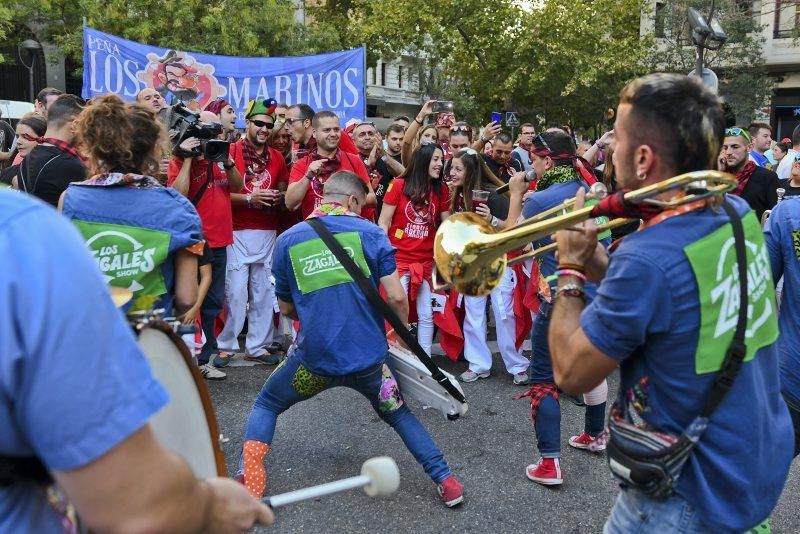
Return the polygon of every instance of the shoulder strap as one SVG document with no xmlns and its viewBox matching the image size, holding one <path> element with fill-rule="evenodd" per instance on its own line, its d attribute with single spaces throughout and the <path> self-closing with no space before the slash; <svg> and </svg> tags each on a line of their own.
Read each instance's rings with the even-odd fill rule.
<svg viewBox="0 0 800 534">
<path fill-rule="evenodd" d="M 213 168 L 214 162 L 209 159 L 208 164 L 206 171 L 206 179 L 200 189 L 191 200 L 192 203 L 196 208 L 203 197 L 210 183 L 213 178 Z"/>
<path fill-rule="evenodd" d="M 367 299 L 384 317 L 390 324 L 398 335 L 407 345 L 428 370 L 436 381 L 454 398 L 461 403 L 465 403 L 466 399 L 460 391 L 456 388 L 452 384 L 428 355 L 394 312 L 382 298 L 374 285 L 364 274 L 325 225 L 317 218 L 311 218 L 306 221 L 319 236 L 360 288 Z"/>
<path fill-rule="evenodd" d="M 708 418 L 721 402 L 731 387 L 741 368 L 747 352 L 745 341 L 745 333 L 747 324 L 748 288 L 745 237 L 741 219 L 733 206 L 723 199 L 722 206 L 729 218 L 732 226 L 739 280 L 740 304 L 736 328 L 733 338 L 728 348 L 720 371 L 717 375 L 710 394 L 700 415 L 701 417 Z"/>
<path fill-rule="evenodd" d="M 49 485 L 53 483 L 53 479 L 47 469 L 38 457 L 23 457 L 0 455 L 0 487 L 9 486 L 17 482 L 26 481 L 30 481 L 44 485 Z"/>
</svg>

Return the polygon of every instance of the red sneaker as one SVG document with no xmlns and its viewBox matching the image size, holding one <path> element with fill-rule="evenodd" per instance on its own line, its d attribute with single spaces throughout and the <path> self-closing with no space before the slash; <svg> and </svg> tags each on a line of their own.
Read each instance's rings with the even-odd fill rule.
<svg viewBox="0 0 800 534">
<path fill-rule="evenodd" d="M 560 485 L 563 481 L 559 460 L 558 458 L 541 458 L 537 464 L 532 464 L 526 467 L 526 476 L 531 480 L 540 484 L 547 485 Z"/>
<path fill-rule="evenodd" d="M 452 475 L 451 475 L 440 483 L 437 487 L 439 495 L 444 503 L 447 507 L 453 507 L 463 502 L 463 485 Z"/>
<path fill-rule="evenodd" d="M 600 452 L 606 449 L 606 443 L 600 440 L 595 439 L 585 432 L 577 436 L 573 436 L 569 438 L 569 444 L 574 447 L 579 449 L 588 450 L 592 452 Z"/>
</svg>

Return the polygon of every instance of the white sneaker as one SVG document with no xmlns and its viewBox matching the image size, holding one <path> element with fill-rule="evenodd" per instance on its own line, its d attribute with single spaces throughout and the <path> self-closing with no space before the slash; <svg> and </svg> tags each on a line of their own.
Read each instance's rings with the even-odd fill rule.
<svg viewBox="0 0 800 534">
<path fill-rule="evenodd" d="M 198 367 L 203 377 L 208 380 L 221 380 L 225 379 L 227 375 L 209 363 L 208 363 Z"/>
<path fill-rule="evenodd" d="M 519 373 L 518 373 L 513 376 L 513 385 L 529 385 L 529 380 L 528 373 L 524 371 Z"/>
<path fill-rule="evenodd" d="M 489 371 L 477 373 L 470 369 L 461 374 L 460 377 L 461 381 L 467 383 L 476 381 L 480 378 L 487 378 L 491 375 Z"/>
</svg>

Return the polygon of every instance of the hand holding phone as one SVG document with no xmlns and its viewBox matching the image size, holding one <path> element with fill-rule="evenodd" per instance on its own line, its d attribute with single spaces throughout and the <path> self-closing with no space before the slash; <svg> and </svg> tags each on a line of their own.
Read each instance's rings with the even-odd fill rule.
<svg viewBox="0 0 800 534">
<path fill-rule="evenodd" d="M 500 112 L 491 112 L 490 121 L 493 122 L 497 123 L 498 125 L 502 123 L 502 113 Z"/>
<path fill-rule="evenodd" d="M 432 111 L 434 113 L 453 112 L 453 101 L 434 101 Z"/>
</svg>

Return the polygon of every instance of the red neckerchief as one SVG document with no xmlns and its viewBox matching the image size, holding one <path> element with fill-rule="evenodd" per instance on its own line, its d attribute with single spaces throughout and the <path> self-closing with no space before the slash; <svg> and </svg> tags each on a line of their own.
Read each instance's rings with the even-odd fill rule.
<svg viewBox="0 0 800 534">
<path fill-rule="evenodd" d="M 46 143 L 51 145 L 80 161 L 85 161 L 85 159 L 74 146 L 59 139 L 48 137 L 35 137 L 23 134 L 24 138 L 29 141 L 34 141 L 40 144 Z"/>
<path fill-rule="evenodd" d="M 330 175 L 339 170 L 341 166 L 341 151 L 337 149 L 337 150 L 333 157 L 328 158 L 320 155 L 316 150 L 311 154 L 311 161 L 325 160 L 323 164 L 316 175 L 310 180 L 312 188 L 316 194 L 323 197 L 323 187 Z"/>
<path fill-rule="evenodd" d="M 316 139 L 312 136 L 306 144 L 299 143 L 297 144 L 296 153 L 296 159 L 300 159 L 306 156 L 316 153 L 317 147 Z"/>
<path fill-rule="evenodd" d="M 535 146 L 531 146 L 529 152 L 540 157 L 549 157 L 554 160 L 570 160 L 572 163 L 574 168 L 579 172 L 582 177 L 590 186 L 597 182 L 597 178 L 591 171 L 591 166 L 586 160 L 579 156 L 574 154 L 560 153 L 556 153 L 545 147 L 536 148 Z"/>
<path fill-rule="evenodd" d="M 265 144 L 263 148 L 263 154 L 259 154 L 257 147 L 250 142 L 248 138 L 245 137 L 242 141 L 242 153 L 246 170 L 253 175 L 258 176 L 269 166 L 270 157 L 269 149 Z"/>
<path fill-rule="evenodd" d="M 737 179 L 738 183 L 736 188 L 731 194 L 742 197 L 741 196 L 750 179 L 754 173 L 756 166 L 753 161 L 748 161 L 737 175 Z"/>
</svg>

